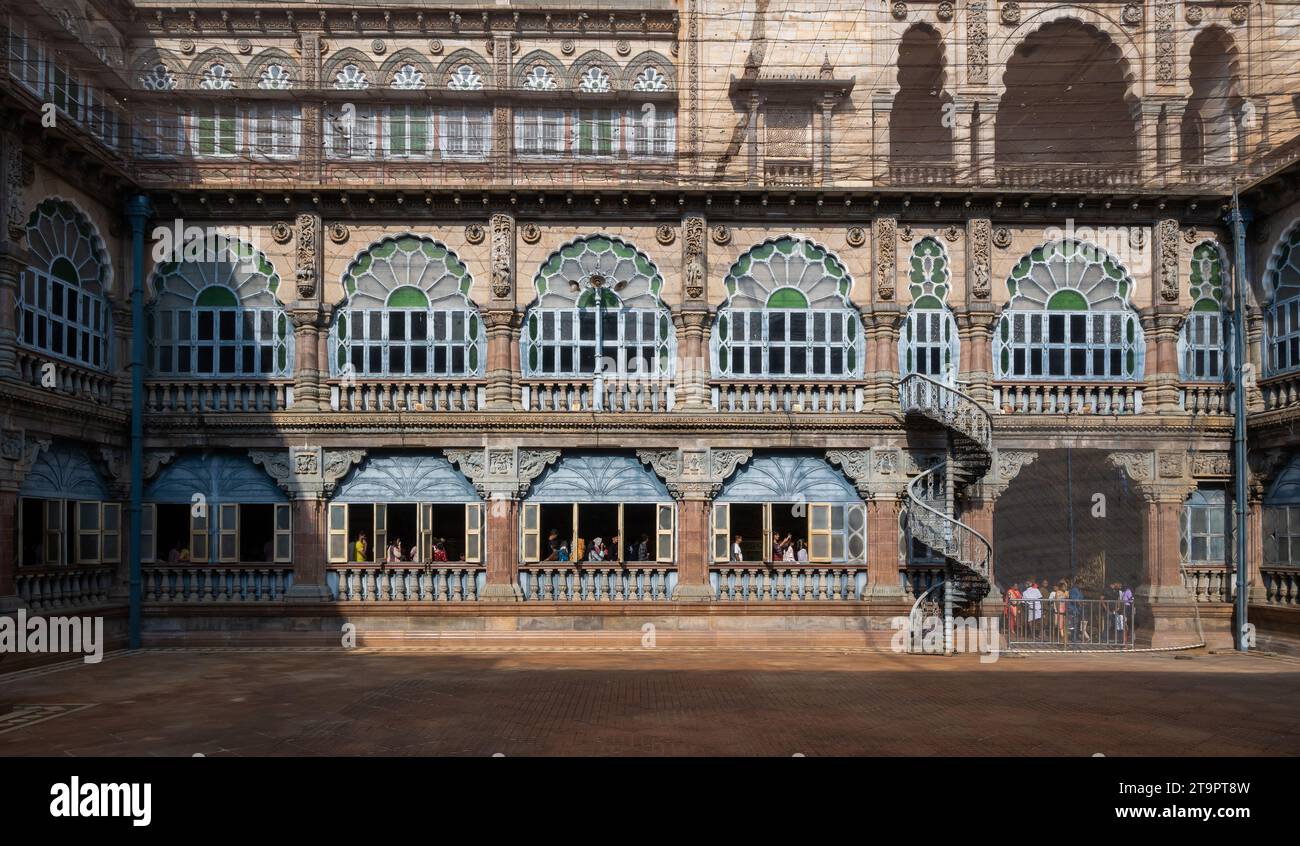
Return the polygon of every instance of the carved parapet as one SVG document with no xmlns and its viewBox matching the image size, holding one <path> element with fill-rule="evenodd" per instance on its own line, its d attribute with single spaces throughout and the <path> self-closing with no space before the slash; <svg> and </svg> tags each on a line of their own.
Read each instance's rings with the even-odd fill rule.
<svg viewBox="0 0 1300 846">
<path fill-rule="evenodd" d="M 696 449 L 662 448 L 662 449 L 637 449 L 637 456 L 661 478 L 674 498 L 680 500 L 709 500 L 715 497 L 739 465 L 749 460 L 752 455 L 751 449 L 725 449 L 703 448 Z"/>
</svg>

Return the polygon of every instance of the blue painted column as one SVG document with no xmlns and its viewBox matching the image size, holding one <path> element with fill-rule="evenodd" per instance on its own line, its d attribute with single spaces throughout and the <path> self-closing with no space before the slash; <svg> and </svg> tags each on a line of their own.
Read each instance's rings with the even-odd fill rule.
<svg viewBox="0 0 1300 846">
<path fill-rule="evenodd" d="M 133 650 L 141 647 L 142 564 L 141 555 L 143 468 L 143 387 L 146 343 L 144 305 L 144 241 L 145 227 L 153 210 L 147 196 L 137 194 L 128 201 L 125 213 L 131 228 L 132 246 L 132 282 L 131 301 L 132 317 L 131 374 L 132 384 L 130 474 L 130 500 L 128 509 L 129 531 L 129 645 Z"/>
<path fill-rule="evenodd" d="M 1234 192 L 1233 209 L 1226 218 L 1234 230 L 1234 275 L 1232 321 L 1232 373 L 1234 385 L 1234 473 L 1235 549 L 1234 562 L 1236 570 L 1235 637 L 1237 649 L 1245 653 L 1249 648 L 1247 632 L 1248 574 L 1248 534 L 1246 414 L 1248 401 L 1244 388 L 1243 367 L 1246 361 L 1246 231 L 1252 219 L 1251 211 L 1242 208 Z"/>
</svg>

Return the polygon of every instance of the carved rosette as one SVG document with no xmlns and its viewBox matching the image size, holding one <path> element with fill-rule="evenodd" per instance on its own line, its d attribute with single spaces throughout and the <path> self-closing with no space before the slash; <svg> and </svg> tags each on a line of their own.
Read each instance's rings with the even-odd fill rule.
<svg viewBox="0 0 1300 846">
<path fill-rule="evenodd" d="M 1203 21 L 1204 15 L 1204 10 L 1201 6 L 1190 4 L 1186 6 L 1185 14 L 1185 18 L 1188 24 L 1194 26 L 1198 25 Z"/>
<path fill-rule="evenodd" d="M 287 223 L 281 221 L 272 224 L 270 230 L 272 238 L 277 244 L 285 244 L 292 240 L 294 232 L 292 226 Z"/>
<path fill-rule="evenodd" d="M 541 229 L 536 223 L 525 223 L 520 228 L 520 238 L 527 244 L 535 244 L 539 242 L 541 238 Z"/>
<path fill-rule="evenodd" d="M 865 230 L 861 227 L 850 227 L 846 234 L 846 241 L 850 247 L 858 248 L 862 246 L 866 243 L 866 235 Z"/>
<path fill-rule="evenodd" d="M 936 13 L 939 20 L 945 22 L 951 21 L 953 19 L 955 12 L 953 3 L 946 0 L 944 0 L 938 4 Z"/>
<path fill-rule="evenodd" d="M 1232 23 L 1238 25 L 1245 23 L 1249 16 L 1249 6 L 1245 4 L 1234 5 L 1229 14 L 1229 18 Z"/>
<path fill-rule="evenodd" d="M 321 231 L 320 216 L 312 213 L 303 213 L 298 215 L 296 220 L 297 240 L 295 274 L 299 299 L 313 299 L 316 295 L 321 255 L 320 241 Z"/>
<path fill-rule="evenodd" d="M 894 299 L 896 272 L 896 247 L 897 225 L 895 218 L 881 217 L 873 220 L 873 231 L 876 253 L 876 273 L 877 297 L 881 300 L 889 301 Z"/>
<path fill-rule="evenodd" d="M 991 254 L 992 230 L 991 221 L 986 218 L 975 218 L 968 221 L 968 258 L 969 268 L 968 275 L 972 297 L 982 300 L 990 299 L 991 292 Z"/>
<path fill-rule="evenodd" d="M 1015 25 L 1019 23 L 1021 19 L 1021 10 L 1019 2 L 1004 2 L 1000 8 L 1000 16 L 1003 23 L 1009 25 Z"/>
<path fill-rule="evenodd" d="M 683 249 L 684 289 L 688 300 L 699 300 L 704 297 L 707 274 L 707 259 L 705 234 L 706 224 L 704 217 L 690 216 L 683 219 Z"/>
<path fill-rule="evenodd" d="M 663 246 L 670 246 L 676 239 L 676 231 L 674 227 L 669 224 L 661 224 L 656 229 L 656 241 Z"/>
<path fill-rule="evenodd" d="M 496 299 L 507 299 L 511 297 L 515 262 L 514 220 L 509 214 L 493 214 L 490 222 L 492 234 L 491 247 L 492 287 L 492 296 Z"/>
<path fill-rule="evenodd" d="M 1177 302 L 1179 293 L 1179 249 L 1178 245 L 1179 225 L 1176 219 L 1159 220 L 1157 231 L 1158 236 L 1160 293 L 1163 300 L 1167 302 Z"/>
</svg>

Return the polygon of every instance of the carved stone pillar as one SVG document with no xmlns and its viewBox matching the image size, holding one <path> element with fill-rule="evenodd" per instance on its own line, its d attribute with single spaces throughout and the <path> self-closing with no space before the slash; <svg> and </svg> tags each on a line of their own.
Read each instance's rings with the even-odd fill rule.
<svg viewBox="0 0 1300 846">
<path fill-rule="evenodd" d="M 1248 304 L 1246 320 L 1246 353 L 1247 365 L 1243 375 L 1244 379 L 1248 413 L 1258 413 L 1264 411 L 1264 404 L 1262 392 L 1258 384 L 1258 375 L 1263 373 L 1263 347 L 1264 319 L 1260 310 Z"/>
<path fill-rule="evenodd" d="M 1153 185 L 1160 182 L 1162 178 L 1157 160 L 1162 102 L 1147 100 L 1134 106 L 1132 116 L 1138 129 L 1138 155 L 1142 184 Z"/>
<path fill-rule="evenodd" d="M 1162 414 L 1181 414 L 1179 406 L 1180 379 L 1177 347 L 1179 333 L 1185 314 L 1176 306 L 1159 305 L 1151 309 L 1143 309 L 1141 315 L 1146 345 L 1146 371 L 1144 375 L 1144 409 Z"/>
<path fill-rule="evenodd" d="M 761 98 L 757 91 L 750 94 L 747 133 L 748 162 L 747 167 L 747 184 L 752 185 L 757 185 L 760 179 L 760 158 L 759 125 Z"/>
<path fill-rule="evenodd" d="M 521 319 L 515 313 L 516 226 L 514 218 L 510 214 L 499 213 L 491 215 L 490 230 L 491 297 L 484 314 L 488 345 L 486 369 L 487 389 L 487 409 L 492 410 L 509 410 L 515 407 L 514 396 L 517 392 L 514 383 L 518 360 L 518 346 L 516 333 Z"/>
<path fill-rule="evenodd" d="M 678 580 L 671 599 L 675 601 L 712 601 L 713 593 L 709 578 L 712 555 L 709 516 L 713 499 L 739 465 L 749 460 L 753 450 L 745 449 L 679 448 L 637 449 L 637 456 L 659 475 L 677 502 L 677 552 L 676 561 Z"/>
<path fill-rule="evenodd" d="M 27 266 L 28 256 L 23 244 L 25 233 L 23 172 L 23 155 L 21 142 L 15 133 L 0 133 L 0 167 L 3 178 L 0 182 L 0 203 L 4 216 L 4 225 L 0 232 L 0 378 L 18 379 L 15 350 L 16 344 L 16 305 L 18 280 L 21 273 Z"/>
<path fill-rule="evenodd" d="M 698 215 L 687 215 L 682 218 L 682 251 L 683 285 L 681 305 L 674 309 L 673 316 L 678 344 L 677 381 L 677 406 L 685 411 L 703 411 L 709 409 L 708 386 L 710 375 L 710 364 L 706 337 L 709 325 L 708 290 L 707 223 L 705 217 Z"/>
<path fill-rule="evenodd" d="M 316 213 L 302 213 L 297 216 L 295 230 L 295 286 L 296 300 L 289 305 L 288 312 L 295 336 L 294 389 L 293 410 L 304 412 L 316 412 L 328 407 L 328 388 L 323 384 L 328 375 L 328 359 L 320 357 L 322 328 L 328 325 L 328 313 L 321 303 L 321 285 L 324 247 L 322 218 Z"/>
<path fill-rule="evenodd" d="M 531 483 L 549 465 L 558 460 L 561 454 L 560 449 L 539 449 L 508 446 L 490 446 L 480 449 L 445 449 L 444 454 L 470 481 L 485 501 L 487 508 L 484 566 L 486 578 L 484 588 L 478 592 L 481 601 L 521 601 L 523 596 L 517 580 L 521 555 L 519 544 L 521 504 Z"/>
<path fill-rule="evenodd" d="M 866 597 L 876 600 L 902 600 L 905 595 L 900 570 L 906 566 L 906 557 L 899 517 L 904 507 L 907 478 L 901 452 L 889 446 L 870 449 L 833 449 L 825 451 L 827 460 L 840 468 L 852 482 L 866 504 L 867 518 L 867 543 L 866 554 L 867 576 Z"/>
<path fill-rule="evenodd" d="M 339 482 L 366 455 L 362 449 L 328 449 L 315 446 L 295 446 L 287 449 L 263 450 L 249 450 L 249 457 L 263 468 L 289 496 L 291 502 L 293 583 L 286 593 L 286 602 L 322 602 L 331 600 L 326 576 L 328 565 L 328 500 Z"/>
<path fill-rule="evenodd" d="M 995 141 L 996 123 L 999 101 L 996 97 L 986 97 L 978 100 L 978 110 L 971 122 L 973 160 L 971 164 L 972 172 L 978 184 L 993 184 L 996 180 Z"/>
<path fill-rule="evenodd" d="M 832 161 L 833 139 L 833 112 L 841 97 L 837 94 L 831 94 L 822 98 L 819 102 L 821 113 L 821 153 L 820 157 L 821 173 L 821 185 L 826 186 L 834 186 L 834 179 Z"/>
<path fill-rule="evenodd" d="M 324 152 L 323 131 L 323 110 L 320 100 L 302 99 L 300 120 L 302 143 L 301 142 L 300 177 L 306 183 L 318 182 L 321 176 Z M 309 91 L 318 89 L 321 70 L 321 33 L 302 30 L 299 35 L 302 73 L 302 88 Z"/>
<path fill-rule="evenodd" d="M 870 324 L 867 328 L 867 340 L 872 344 L 867 353 L 870 361 L 874 362 L 873 382 L 870 388 L 871 405 L 877 408 L 896 408 L 897 400 L 894 384 L 898 378 L 898 329 L 904 313 L 896 298 L 896 284 L 897 220 L 890 217 L 877 217 L 872 224 L 874 271 L 873 276 L 875 285 Z"/>
<path fill-rule="evenodd" d="M 997 311 L 991 301 L 992 279 L 991 253 L 992 249 L 992 224 L 988 218 L 969 219 L 966 228 L 966 312 L 957 316 L 963 345 L 961 351 L 961 372 L 972 397 L 982 405 L 989 406 L 992 401 L 992 336 Z"/>
<path fill-rule="evenodd" d="M 1181 137 L 1182 123 L 1186 108 L 1186 102 L 1182 100 L 1165 100 L 1161 128 L 1162 136 L 1159 150 L 1163 153 L 1163 161 L 1160 167 L 1165 183 L 1181 179 L 1182 160 Z"/>
</svg>

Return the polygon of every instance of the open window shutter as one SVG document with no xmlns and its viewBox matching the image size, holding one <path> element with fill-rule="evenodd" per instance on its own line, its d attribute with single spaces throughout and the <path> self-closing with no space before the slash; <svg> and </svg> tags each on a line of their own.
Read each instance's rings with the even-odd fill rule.
<svg viewBox="0 0 1300 846">
<path fill-rule="evenodd" d="M 729 503 L 715 503 L 712 508 L 711 520 L 712 524 L 713 548 L 713 561 L 718 562 L 726 562 L 730 560 Z"/>
<path fill-rule="evenodd" d="M 143 504 L 141 512 L 141 545 L 139 550 L 133 551 L 142 563 L 157 561 L 155 525 L 156 525 L 156 513 L 154 504 Z"/>
<path fill-rule="evenodd" d="M 656 562 L 672 562 L 674 558 L 674 528 L 676 503 L 657 503 L 656 508 Z"/>
<path fill-rule="evenodd" d="M 535 503 L 523 503 L 522 535 L 522 557 L 524 562 L 535 562 L 540 560 L 540 506 Z"/>
<path fill-rule="evenodd" d="M 62 554 L 64 514 L 64 500 L 47 500 L 44 504 L 45 515 L 44 564 L 62 564 Z"/>
<path fill-rule="evenodd" d="M 237 562 L 239 558 L 238 528 L 239 520 L 239 506 L 235 504 L 220 504 L 218 509 L 219 525 L 218 539 L 219 543 L 218 554 L 218 562 Z"/>
<path fill-rule="evenodd" d="M 387 545 L 386 504 L 374 504 L 374 537 L 371 549 L 372 559 L 376 562 L 386 561 L 387 553 Z"/>
<path fill-rule="evenodd" d="M 207 562 L 209 558 L 209 533 L 208 510 L 206 506 L 196 515 L 194 507 L 190 508 L 190 561 L 195 562 Z"/>
<path fill-rule="evenodd" d="M 432 561 L 433 543 L 433 503 L 420 503 L 419 508 L 418 547 L 417 553 L 420 561 L 425 562 Z"/>
<path fill-rule="evenodd" d="M 328 505 L 328 561 L 332 563 L 347 563 L 348 557 L 347 506 L 343 504 L 333 504 Z"/>
<path fill-rule="evenodd" d="M 847 545 L 845 557 L 849 562 L 864 562 L 866 558 L 866 504 L 858 503 L 847 506 Z"/>
<path fill-rule="evenodd" d="M 832 560 L 832 528 L 831 513 L 832 505 L 825 503 L 814 503 L 809 505 L 810 511 L 810 530 L 811 538 L 809 559 L 813 562 L 828 562 Z"/>
<path fill-rule="evenodd" d="M 75 508 L 76 530 L 76 548 L 71 560 L 77 563 L 97 563 L 101 561 L 100 548 L 101 534 L 100 503 L 96 501 L 78 501 Z"/>
<path fill-rule="evenodd" d="M 482 512 L 482 503 L 472 503 L 465 506 L 465 562 L 470 563 L 479 563 L 482 559 L 482 545 L 483 541 Z"/>
<path fill-rule="evenodd" d="M 101 503 L 101 560 L 110 563 L 115 563 L 121 561 L 121 507 L 119 503 Z"/>
<path fill-rule="evenodd" d="M 287 503 L 274 505 L 274 547 L 273 558 L 275 562 L 290 562 L 292 558 L 292 514 L 291 505 Z"/>
<path fill-rule="evenodd" d="M 773 554 L 773 545 L 771 512 L 772 506 L 770 503 L 765 503 L 762 509 L 763 520 L 762 537 L 762 546 L 759 560 L 764 561 L 769 560 Z"/>
</svg>

